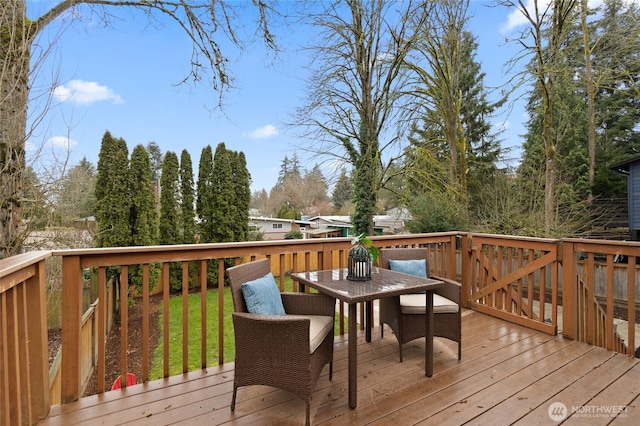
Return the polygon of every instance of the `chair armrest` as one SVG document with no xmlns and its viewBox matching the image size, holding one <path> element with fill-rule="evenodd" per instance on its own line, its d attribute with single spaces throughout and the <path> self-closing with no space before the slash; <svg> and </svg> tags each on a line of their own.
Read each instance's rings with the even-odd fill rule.
<svg viewBox="0 0 640 426">
<path fill-rule="evenodd" d="M 430 277 L 444 282 L 444 287 L 434 290 L 434 293 L 446 298 L 456 303 L 460 306 L 462 298 L 461 289 L 461 284 L 457 282 L 450 279 L 434 276 Z"/>
<path fill-rule="evenodd" d="M 287 345 L 289 345 L 294 341 L 300 339 L 299 343 L 308 345 L 309 341 L 309 337 L 310 319 L 293 316 L 261 315 L 246 313 L 234 312 L 232 315 L 236 337 L 236 345 L 238 345 L 238 337 L 248 336 L 252 340 L 258 340 L 264 338 L 267 342 L 271 343 L 275 340 L 277 336 L 286 336 Z"/>
<path fill-rule="evenodd" d="M 244 366 L 259 366 L 267 364 L 272 366 L 276 363 L 285 365 L 308 366 L 310 339 L 309 329 L 311 321 L 307 318 L 284 316 L 273 316 L 234 312 L 232 315 L 234 327 L 235 343 L 235 363 Z"/>
<path fill-rule="evenodd" d="M 287 314 L 300 315 L 321 315 L 334 317 L 335 313 L 335 298 L 322 294 L 296 293 L 289 292 L 287 293 L 281 293 L 284 308 Z"/>
</svg>

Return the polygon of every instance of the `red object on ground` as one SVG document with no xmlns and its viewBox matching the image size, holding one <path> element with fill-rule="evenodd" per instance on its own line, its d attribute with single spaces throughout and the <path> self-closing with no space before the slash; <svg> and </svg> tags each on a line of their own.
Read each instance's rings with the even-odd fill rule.
<svg viewBox="0 0 640 426">
<path fill-rule="evenodd" d="M 131 373 L 127 373 L 126 376 L 126 387 L 131 386 L 136 384 L 137 382 L 135 374 Z M 110 390 L 114 390 L 119 389 L 122 387 L 121 380 L 121 376 L 118 376 L 116 380 L 114 382 Z"/>
</svg>

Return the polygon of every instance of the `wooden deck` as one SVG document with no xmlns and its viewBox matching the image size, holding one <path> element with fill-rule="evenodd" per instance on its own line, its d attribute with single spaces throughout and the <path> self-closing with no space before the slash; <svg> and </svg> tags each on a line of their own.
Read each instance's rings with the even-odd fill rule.
<svg viewBox="0 0 640 426">
<path fill-rule="evenodd" d="M 380 329 L 374 329 L 372 343 L 365 343 L 363 334 L 359 341 L 358 408 L 348 409 L 347 380 L 347 338 L 336 338 L 333 382 L 329 382 L 326 368 L 316 387 L 311 412 L 313 425 L 377 424 L 411 425 L 415 424 L 456 425 L 558 424 L 562 419 L 562 403 L 570 413 L 579 410 L 566 420 L 566 424 L 637 424 L 640 413 L 640 360 L 578 342 L 548 335 L 467 310 L 463 317 L 463 344 L 462 361 L 457 360 L 455 343 L 439 338 L 435 339 L 434 377 L 424 377 L 423 339 L 415 341 L 405 347 L 405 362 L 398 362 L 397 342 L 390 331 L 385 330 L 385 339 L 380 339 Z M 233 363 L 208 369 L 82 399 L 76 403 L 53 407 L 49 417 L 40 425 L 105 424 L 165 425 L 170 424 L 295 425 L 304 423 L 304 403 L 286 392 L 260 386 L 240 388 L 235 414 L 229 410 L 233 380 Z M 549 410 L 559 416 L 552 420 Z"/>
</svg>

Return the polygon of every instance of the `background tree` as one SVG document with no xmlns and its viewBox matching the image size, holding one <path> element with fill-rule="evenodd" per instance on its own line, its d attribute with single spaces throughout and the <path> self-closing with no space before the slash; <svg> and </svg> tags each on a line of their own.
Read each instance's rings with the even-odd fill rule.
<svg viewBox="0 0 640 426">
<path fill-rule="evenodd" d="M 233 220 L 233 241 L 249 241 L 249 211 L 251 200 L 251 195 L 250 190 L 251 178 L 246 163 L 245 153 L 232 151 L 231 153 L 232 167 L 232 182 L 233 190 L 235 195 L 234 199 L 235 203 L 235 216 Z"/>
<path fill-rule="evenodd" d="M 475 58 L 478 45 L 472 33 L 466 30 L 468 2 L 446 2 L 439 2 L 429 19 L 429 31 L 418 44 L 420 48 L 411 59 L 410 66 L 416 71 L 420 84 L 418 96 L 425 111 L 422 118 L 415 126 L 409 139 L 410 144 L 405 153 L 405 169 L 398 172 L 406 174 L 407 184 L 399 187 L 410 192 L 402 197 L 414 216 L 453 215 L 433 221 L 447 226 L 437 231 L 451 230 L 450 224 L 466 224 L 486 207 L 483 196 L 487 192 L 491 192 L 499 171 L 496 164 L 501 157 L 500 143 L 496 135 L 492 134 L 490 118 L 506 99 L 500 98 L 495 102 L 489 102 L 484 83 L 485 76 Z M 433 208 L 427 214 L 424 208 Z"/>
<path fill-rule="evenodd" d="M 129 220 L 131 205 L 129 174 L 129 161 L 128 150 L 125 140 L 121 138 L 114 138 L 108 130 L 103 136 L 98 160 L 95 190 L 97 231 L 95 242 L 97 247 L 124 247 L 129 245 L 131 241 L 131 229 Z"/>
<path fill-rule="evenodd" d="M 561 56 L 572 21 L 575 17 L 576 0 L 560 0 L 544 4 L 535 1 L 531 8 L 527 8 L 522 1 L 501 1 L 501 5 L 518 8 L 528 23 L 519 35 L 517 40 L 523 48 L 525 53 L 533 58 L 527 70 L 535 81 L 537 87 L 542 95 L 542 139 L 544 143 L 544 149 L 545 161 L 544 165 L 545 177 L 544 188 L 545 192 L 544 203 L 544 225 L 545 235 L 551 235 L 552 229 L 556 215 L 555 204 L 557 171 L 556 166 L 557 139 L 555 137 L 555 113 L 554 94 L 557 76 L 566 70 L 562 65 Z"/>
<path fill-rule="evenodd" d="M 327 192 L 328 190 L 328 185 L 319 165 L 316 164 L 311 170 L 307 170 L 302 180 L 302 188 L 301 211 L 305 212 L 306 215 L 313 216 L 324 213 L 326 214 L 332 210 L 328 205 L 329 199 Z"/>
<path fill-rule="evenodd" d="M 626 197 L 626 178 L 613 174 L 608 170 L 608 166 L 635 157 L 640 150 L 640 65 L 636 55 L 640 50 L 640 5 L 636 2 L 625 2 L 621 0 L 606 0 L 602 7 L 602 17 L 595 22 L 591 34 L 595 37 L 592 53 L 597 64 L 594 70 L 595 90 L 595 121 L 598 125 L 595 130 L 596 136 L 596 167 L 592 193 L 597 197 L 612 198 Z"/>
<path fill-rule="evenodd" d="M 124 2 L 119 0 L 62 0 L 57 2 L 37 18 L 27 19 L 26 0 L 3 0 L 0 4 L 0 89 L 2 96 L 0 112 L 0 258 L 19 253 L 21 241 L 20 233 L 22 189 L 22 175 L 25 169 L 25 148 L 29 91 L 30 63 L 40 63 L 32 49 L 39 34 L 54 20 L 64 14 L 77 19 L 88 16 L 108 24 L 113 8 L 135 8 L 144 12 L 152 19 L 154 15 L 162 14 L 172 19 L 193 43 L 191 69 L 185 80 L 201 81 L 206 78 L 221 95 L 232 82 L 222 46 L 242 46 L 242 39 L 239 34 L 240 22 L 233 18 L 244 15 L 236 9 L 246 7 L 242 2 L 199 1 L 188 0 L 177 3 L 171 0 L 146 1 L 138 0 Z M 275 47 L 274 40 L 267 23 L 273 9 L 267 1 L 253 2 L 257 12 L 257 31 L 268 47 Z M 49 40 L 42 40 L 43 52 L 50 52 Z M 81 7 L 91 7 L 91 13 L 82 13 Z M 230 43 L 223 43 L 220 39 L 221 33 Z"/>
<path fill-rule="evenodd" d="M 332 194 L 332 199 L 336 210 L 339 211 L 352 199 L 352 182 L 344 169 L 343 169 L 334 187 Z"/>
<path fill-rule="evenodd" d="M 163 160 L 163 156 L 162 151 L 158 144 L 154 141 L 147 142 L 146 148 L 149 158 L 151 173 L 151 179 L 154 185 L 159 185 L 161 174 Z"/>
<path fill-rule="evenodd" d="M 269 199 L 271 207 L 276 210 L 271 213 L 280 213 L 285 205 L 287 210 L 291 209 L 301 211 L 303 204 L 303 180 L 302 175 L 303 171 L 300 165 L 298 156 L 295 152 L 292 157 L 285 156 L 281 164 L 278 179 L 276 183 L 270 192 Z"/>
<path fill-rule="evenodd" d="M 164 245 L 181 244 L 183 239 L 181 232 L 182 227 L 180 205 L 179 180 L 179 164 L 177 155 L 171 151 L 166 151 L 162 167 L 161 184 L 161 209 L 159 231 L 159 242 Z"/>
<path fill-rule="evenodd" d="M 151 178 L 153 185 L 157 213 L 159 217 L 160 211 L 160 180 L 162 167 L 163 157 L 162 151 L 155 141 L 151 141 L 147 143 L 146 147 L 149 157 L 150 164 L 151 170 Z"/>
<path fill-rule="evenodd" d="M 463 65 L 462 56 L 462 44 L 464 29 L 467 19 L 468 1 L 446 1 L 438 2 L 426 20 L 426 27 L 422 37 L 418 40 L 415 52 L 407 58 L 407 64 L 416 74 L 419 86 L 416 94 L 421 104 L 426 106 L 428 110 L 425 119 L 429 127 L 433 129 L 437 137 L 447 148 L 449 179 L 449 187 L 453 189 L 448 198 L 455 198 L 456 203 L 462 206 L 462 211 L 466 211 L 467 203 L 467 141 L 461 120 L 462 98 L 461 74 Z"/>
<path fill-rule="evenodd" d="M 392 152 L 389 157 L 383 153 L 396 147 L 410 120 L 405 114 L 412 110 L 404 108 L 408 103 L 406 96 L 412 91 L 404 69 L 404 61 L 425 29 L 424 24 L 435 2 L 422 2 L 406 1 L 402 3 L 352 0 L 344 2 L 330 2 L 318 13 L 310 15 L 311 22 L 320 32 L 317 38 L 323 42 L 310 47 L 314 53 L 314 64 L 308 86 L 308 98 L 304 106 L 297 111 L 298 122 L 307 131 L 305 136 L 313 141 L 313 147 L 306 148 L 318 154 L 336 157 L 353 168 L 355 213 L 353 219 L 355 233 L 373 234 L 373 215 L 376 210 L 377 193 L 385 181 L 383 159 L 394 157 Z"/>
<path fill-rule="evenodd" d="M 620 198 L 626 196 L 626 180 L 608 170 L 610 165 L 635 156 L 640 143 L 638 103 L 640 68 L 635 60 L 629 60 L 628 49 L 640 48 L 637 25 L 629 24 L 638 20 L 637 6 L 624 7 L 619 0 L 611 0 L 603 4 L 602 13 L 590 15 L 595 17 L 585 24 L 584 10 L 580 9 L 580 18 L 570 21 L 561 49 L 556 54 L 556 69 L 552 95 L 553 117 L 554 161 L 555 169 L 553 235 L 578 235 L 591 231 L 592 216 L 601 214 L 601 204 L 590 207 L 591 198 Z M 546 150 L 543 130 L 544 126 L 545 108 L 543 88 L 538 83 L 530 92 L 526 109 L 532 118 L 528 123 L 523 155 L 516 181 L 521 194 L 521 205 L 527 207 L 521 213 L 529 216 L 530 225 L 523 228 L 528 230 L 545 229 L 544 221 L 537 216 L 545 214 L 544 208 L 546 177 Z M 589 74 L 584 52 L 589 52 L 596 65 Z M 538 232 L 530 235 L 549 235 Z"/>
<path fill-rule="evenodd" d="M 177 155 L 171 151 L 166 151 L 162 166 L 162 170 L 160 192 L 160 201 L 159 243 L 165 245 L 181 244 L 183 241 L 180 204 L 179 169 L 179 164 Z M 179 262 L 172 262 L 169 267 L 169 282 L 171 290 L 178 291 L 182 289 L 182 264 Z"/>
<path fill-rule="evenodd" d="M 143 145 L 137 145 L 132 151 L 130 163 L 130 183 L 131 205 L 129 218 L 131 229 L 131 235 L 130 246 L 149 246 L 158 244 L 158 219 L 155 200 L 154 185 L 149 157 L 147 151 Z M 129 272 L 130 282 L 140 290 L 142 289 L 142 265 L 131 265 Z M 156 284 L 159 273 L 159 266 L 153 263 L 150 267 L 150 275 L 149 280 L 151 289 Z"/>
<path fill-rule="evenodd" d="M 23 176 L 23 189 L 24 218 L 30 225 L 30 229 L 45 229 L 50 222 L 50 216 L 52 212 L 52 206 L 48 201 L 43 189 L 43 185 L 40 180 L 36 172 L 31 167 L 27 167 Z"/>
<path fill-rule="evenodd" d="M 181 152 L 179 171 L 179 176 L 181 200 L 181 216 L 183 243 L 190 244 L 195 243 L 196 228 L 195 217 L 195 206 L 194 185 L 193 168 L 190 154 L 186 149 Z"/>
<path fill-rule="evenodd" d="M 214 225 L 212 242 L 230 242 L 234 241 L 234 222 L 237 216 L 235 200 L 233 177 L 233 160 L 232 153 L 227 150 L 224 143 L 219 143 L 215 152 L 213 162 L 212 185 L 210 190 L 213 195 L 213 208 L 211 220 Z"/>
<path fill-rule="evenodd" d="M 60 192 L 56 209 L 57 209 L 63 219 L 63 224 L 67 226 L 73 223 L 73 220 L 85 218 L 94 215 L 95 199 L 94 188 L 96 173 L 96 169 L 94 165 L 84 157 L 78 164 L 70 168 L 63 178 Z"/>
<path fill-rule="evenodd" d="M 196 207 L 196 211 L 199 221 L 200 242 L 213 242 L 214 225 L 213 220 L 214 194 L 212 190 L 213 184 L 213 154 L 211 146 L 207 145 L 202 151 L 200 156 L 197 186 Z"/>
<path fill-rule="evenodd" d="M 148 246 L 157 244 L 158 240 L 158 219 L 155 207 L 155 200 L 150 162 L 146 149 L 143 145 L 137 145 L 133 150 L 131 155 L 130 172 L 131 175 L 130 182 L 131 205 L 130 210 L 131 238 L 129 246 Z"/>
<path fill-rule="evenodd" d="M 250 207 L 259 211 L 260 215 L 266 215 L 270 213 L 270 203 L 269 196 L 265 188 L 254 192 L 251 197 L 251 202 Z"/>
</svg>

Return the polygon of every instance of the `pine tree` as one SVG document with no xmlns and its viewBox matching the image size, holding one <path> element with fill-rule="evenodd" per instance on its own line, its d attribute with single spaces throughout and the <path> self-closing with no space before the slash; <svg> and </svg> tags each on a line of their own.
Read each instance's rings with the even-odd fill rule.
<svg viewBox="0 0 640 426">
<path fill-rule="evenodd" d="M 352 200 L 352 196 L 353 186 L 351 181 L 346 172 L 343 170 L 334 188 L 332 195 L 334 206 L 336 210 L 340 210 L 345 204 Z"/>
</svg>

